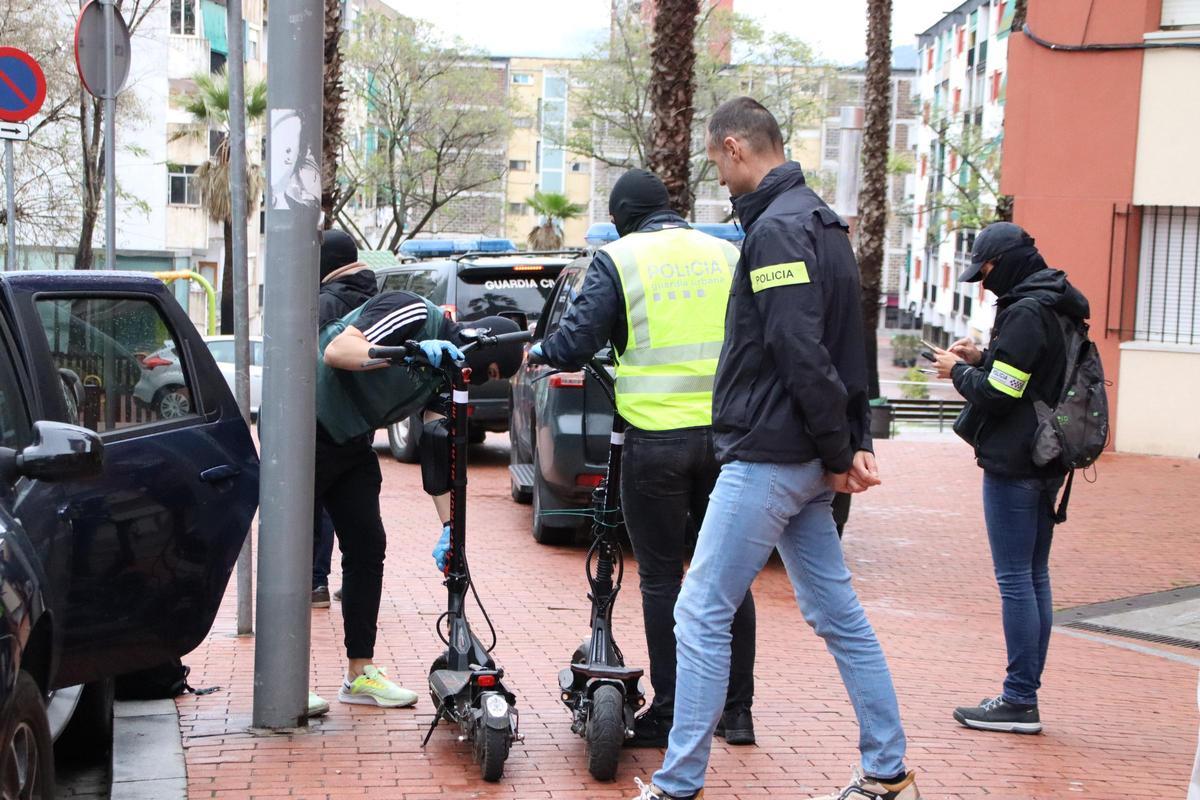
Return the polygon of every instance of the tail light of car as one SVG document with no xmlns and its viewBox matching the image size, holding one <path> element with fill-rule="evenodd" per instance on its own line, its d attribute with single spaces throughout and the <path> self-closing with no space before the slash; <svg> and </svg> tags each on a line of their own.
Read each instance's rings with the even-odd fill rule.
<svg viewBox="0 0 1200 800">
<path fill-rule="evenodd" d="M 141 361 L 142 367 L 148 370 L 152 370 L 161 367 L 173 366 L 174 362 L 163 358 L 159 356 L 152 355 L 145 358 Z"/>
<path fill-rule="evenodd" d="M 446 318 L 453 322 L 457 322 L 457 309 L 455 305 L 451 304 L 444 304 L 439 306 Z"/>
<path fill-rule="evenodd" d="M 553 375 L 548 379 L 550 388 L 579 388 L 584 386 L 584 372 L 561 372 Z"/>
<path fill-rule="evenodd" d="M 576 486 L 596 488 L 603 482 L 603 475 L 599 474 L 577 474 L 575 481 Z"/>
</svg>

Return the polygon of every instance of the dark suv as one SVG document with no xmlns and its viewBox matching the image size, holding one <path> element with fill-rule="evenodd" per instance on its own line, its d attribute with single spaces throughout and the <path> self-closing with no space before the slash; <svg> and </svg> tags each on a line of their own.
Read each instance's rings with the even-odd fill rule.
<svg viewBox="0 0 1200 800">
<path fill-rule="evenodd" d="M 579 250 L 530 253 L 518 253 L 509 240 L 474 240 L 470 241 L 412 240 L 401 247 L 401 255 L 412 259 L 401 265 L 377 270 L 381 291 L 406 290 L 421 296 L 440 306 L 446 315 L 460 323 L 495 315 L 513 315 L 535 323 L 560 271 L 573 258 L 582 254 Z M 488 431 L 503 432 L 509 428 L 510 389 L 508 380 L 496 379 L 470 389 L 470 438 L 473 443 L 482 442 Z M 393 456 L 402 461 L 417 461 L 420 420 L 415 416 L 388 426 L 389 442 Z"/>
<path fill-rule="evenodd" d="M 102 750 L 111 731 L 113 677 L 175 659 L 196 647 L 208 634 L 257 506 L 259 461 L 251 435 L 205 342 L 161 281 L 146 275 L 110 272 L 53 272 L 0 274 L 0 797 L 52 797 L 51 739 L 71 720 L 77 742 Z M 182 402 L 171 405 L 144 403 L 146 381 L 162 367 L 164 342 L 171 344 L 175 377 L 171 386 Z"/>
</svg>

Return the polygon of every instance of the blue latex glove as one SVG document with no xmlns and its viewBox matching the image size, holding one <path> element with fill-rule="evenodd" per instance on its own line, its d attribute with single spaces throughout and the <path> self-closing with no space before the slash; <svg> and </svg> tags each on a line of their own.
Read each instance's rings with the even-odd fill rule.
<svg viewBox="0 0 1200 800">
<path fill-rule="evenodd" d="M 443 527 L 442 534 L 436 543 L 432 553 L 436 565 L 439 572 L 444 572 L 446 568 L 446 561 L 450 548 L 450 535 L 451 529 L 448 524 Z"/>
<path fill-rule="evenodd" d="M 419 346 L 431 365 L 436 368 L 440 367 L 443 353 L 448 354 L 455 361 L 462 360 L 464 356 L 457 346 L 448 341 L 431 339 L 419 342 Z"/>
<path fill-rule="evenodd" d="M 545 356 L 542 343 L 538 342 L 531 347 L 529 351 L 529 358 L 531 363 L 539 363 L 543 364 L 547 363 L 546 356 Z"/>
</svg>

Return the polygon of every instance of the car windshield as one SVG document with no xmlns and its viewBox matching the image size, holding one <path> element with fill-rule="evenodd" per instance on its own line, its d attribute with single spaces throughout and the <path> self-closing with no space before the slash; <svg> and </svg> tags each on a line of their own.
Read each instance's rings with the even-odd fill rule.
<svg viewBox="0 0 1200 800">
<path fill-rule="evenodd" d="M 457 307 L 460 320 L 468 321 L 491 315 L 514 311 L 523 312 L 531 322 L 539 318 L 546 300 L 554 287 L 556 274 L 544 274 L 539 276 L 499 275 L 490 272 L 485 276 L 460 275 Z"/>
</svg>

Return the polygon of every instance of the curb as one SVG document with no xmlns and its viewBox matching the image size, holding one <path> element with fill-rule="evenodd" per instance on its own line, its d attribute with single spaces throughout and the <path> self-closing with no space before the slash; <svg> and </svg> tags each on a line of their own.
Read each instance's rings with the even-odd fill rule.
<svg viewBox="0 0 1200 800">
<path fill-rule="evenodd" d="M 186 766 L 180 731 L 178 710 L 173 699 L 147 701 L 117 701 L 114 706 L 114 720 L 111 800 L 187 800 Z"/>
</svg>

